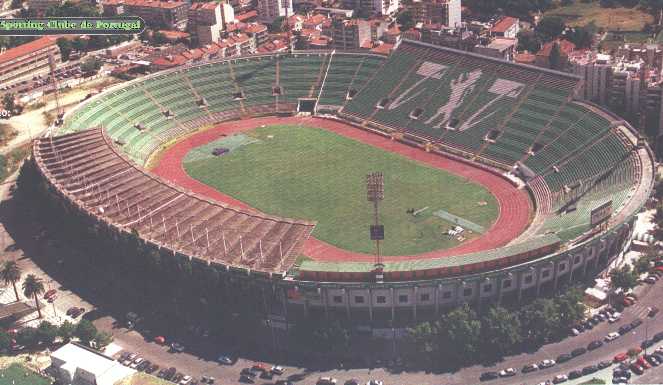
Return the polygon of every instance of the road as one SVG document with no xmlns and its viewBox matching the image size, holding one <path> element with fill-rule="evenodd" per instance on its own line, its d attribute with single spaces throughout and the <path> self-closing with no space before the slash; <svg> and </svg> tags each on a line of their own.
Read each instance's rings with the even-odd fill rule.
<svg viewBox="0 0 663 385">
<path fill-rule="evenodd" d="M 663 282 L 653 285 L 640 286 L 637 291 L 641 301 L 625 310 L 621 321 L 614 324 L 603 322 L 590 331 L 543 347 L 535 352 L 525 353 L 507 358 L 502 362 L 491 367 L 477 365 L 465 368 L 453 373 L 404 372 L 395 374 L 383 368 L 371 369 L 340 369 L 321 371 L 286 366 L 286 376 L 301 385 L 312 385 L 319 376 L 331 376 L 339 379 L 339 384 L 350 378 L 356 378 L 364 383 L 370 379 L 382 379 L 387 384 L 411 384 L 426 385 L 478 383 L 481 372 L 513 367 L 519 370 L 526 364 L 547 359 L 553 359 L 578 347 L 585 347 L 594 340 L 600 340 L 611 331 L 616 331 L 620 325 L 630 322 L 636 318 L 642 318 L 646 322 L 634 331 L 598 349 L 552 368 L 528 374 L 519 374 L 515 377 L 485 382 L 492 385 L 535 384 L 550 379 L 556 374 L 564 373 L 606 360 L 612 359 L 615 354 L 640 345 L 646 334 L 650 336 L 663 330 L 662 316 L 652 319 L 646 317 L 647 306 L 660 305 L 663 296 Z M 5 250 L 2 259 L 17 259 L 25 273 L 34 273 L 42 277 L 49 286 L 58 288 L 58 297 L 54 305 L 48 305 L 44 311 L 45 315 L 56 322 L 64 319 L 64 313 L 70 306 L 81 306 L 89 311 L 94 310 L 94 294 L 75 290 L 70 280 L 71 274 L 63 271 L 58 262 L 59 256 L 74 252 L 68 245 L 54 244 L 39 236 L 39 225 L 27 222 L 12 200 L 4 200 L 0 205 L 0 243 Z M 219 384 L 236 384 L 241 369 L 252 364 L 253 360 L 241 358 L 232 366 L 219 365 L 214 361 L 218 354 L 227 352 L 225 346 L 216 346 L 205 340 L 182 341 L 187 348 L 195 347 L 196 352 L 169 353 L 166 347 L 147 340 L 137 332 L 123 328 L 116 318 L 97 308 L 92 317 L 96 326 L 101 330 L 112 332 L 116 343 L 124 349 L 137 352 L 145 358 L 163 367 L 174 367 L 197 378 L 203 375 L 214 376 Z M 643 375 L 642 380 L 659 382 L 662 369 L 657 368 Z M 6 196 L 9 185 L 3 185 L 0 194 Z M 258 380 L 258 384 L 270 384 L 274 381 Z"/>
</svg>

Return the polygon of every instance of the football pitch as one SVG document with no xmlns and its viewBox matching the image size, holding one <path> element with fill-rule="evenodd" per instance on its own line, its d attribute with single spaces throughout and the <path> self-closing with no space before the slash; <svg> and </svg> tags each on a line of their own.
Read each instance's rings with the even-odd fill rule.
<svg viewBox="0 0 663 385">
<path fill-rule="evenodd" d="M 366 174 L 377 171 L 384 172 L 384 200 L 380 206 L 380 221 L 385 227 L 385 240 L 382 244 L 383 255 L 408 255 L 452 247 L 463 241 L 445 233 L 455 224 L 434 213 L 442 210 L 486 229 L 496 220 L 498 213 L 497 202 L 487 189 L 473 182 L 394 153 L 383 150 L 325 130 L 306 126 L 281 125 L 256 128 L 243 134 L 223 138 L 191 150 L 184 160 L 183 167 L 190 176 L 265 213 L 285 217 L 318 221 L 312 236 L 341 248 L 356 252 L 373 253 L 374 245 L 369 239 L 369 227 L 373 219 L 373 208 L 366 195 Z M 480 234 L 467 232 L 463 234 L 466 241 Z M 215 150 L 224 154 L 215 156 L 211 153 Z"/>
</svg>

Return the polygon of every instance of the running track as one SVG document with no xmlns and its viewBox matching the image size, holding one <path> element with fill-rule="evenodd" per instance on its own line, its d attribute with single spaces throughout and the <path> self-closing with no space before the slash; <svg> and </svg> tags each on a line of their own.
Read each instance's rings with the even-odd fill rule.
<svg viewBox="0 0 663 385">
<path fill-rule="evenodd" d="M 499 206 L 499 217 L 486 233 L 479 237 L 452 248 L 407 256 L 385 256 L 384 261 L 401 261 L 407 259 L 422 259 L 458 255 L 497 248 L 505 245 L 524 231 L 528 225 L 532 206 L 526 191 L 517 189 L 502 177 L 476 167 L 472 167 L 464 163 L 418 149 L 351 126 L 337 121 L 318 118 L 277 117 L 264 117 L 223 123 L 211 129 L 193 135 L 177 143 L 162 154 L 158 163 L 151 171 L 155 174 L 194 192 L 225 203 L 253 211 L 248 205 L 222 193 L 188 176 L 183 167 L 183 159 L 190 150 L 215 140 L 223 134 L 231 134 L 252 129 L 261 125 L 288 124 L 304 124 L 325 129 L 361 142 L 369 144 L 445 170 L 483 185 L 495 196 Z M 303 253 L 313 259 L 320 261 L 356 261 L 371 262 L 375 259 L 373 255 L 351 252 L 310 237 L 304 244 Z"/>
</svg>

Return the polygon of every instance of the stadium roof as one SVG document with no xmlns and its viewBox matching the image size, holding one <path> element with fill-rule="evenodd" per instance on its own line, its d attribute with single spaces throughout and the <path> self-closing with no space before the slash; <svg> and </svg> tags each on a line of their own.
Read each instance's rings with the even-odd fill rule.
<svg viewBox="0 0 663 385">
<path fill-rule="evenodd" d="M 457 256 L 429 259 L 406 260 L 395 262 L 386 262 L 384 268 L 384 272 L 393 272 L 423 270 L 461 266 L 466 265 L 500 259 L 528 251 L 560 242 L 560 238 L 553 234 L 549 234 L 539 237 L 533 238 L 525 242 L 492 250 L 484 251 Z M 308 260 L 301 263 L 300 270 L 305 271 L 328 272 L 369 272 L 375 269 L 374 263 L 370 262 L 323 262 Z"/>
</svg>

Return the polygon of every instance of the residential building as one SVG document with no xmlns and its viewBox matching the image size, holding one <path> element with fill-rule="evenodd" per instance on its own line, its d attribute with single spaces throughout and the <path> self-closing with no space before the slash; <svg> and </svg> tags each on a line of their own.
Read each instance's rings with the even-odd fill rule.
<svg viewBox="0 0 663 385">
<path fill-rule="evenodd" d="M 341 49 L 358 49 L 371 42 L 371 29 L 370 22 L 362 19 L 355 19 L 343 20 L 339 18 L 332 19 L 330 26 L 330 30 L 326 34 L 332 38 L 332 48 Z"/>
<path fill-rule="evenodd" d="M 251 23 L 246 25 L 240 30 L 251 38 L 255 40 L 256 47 L 266 43 L 268 39 L 268 30 L 267 26 L 259 23 Z"/>
<path fill-rule="evenodd" d="M 342 4 L 344 8 L 354 10 L 365 17 L 372 16 L 386 16 L 395 14 L 399 7 L 399 0 L 342 0 Z"/>
<path fill-rule="evenodd" d="M 569 56 L 574 49 L 575 51 L 575 44 L 565 39 L 558 39 L 544 44 L 536 55 L 535 65 L 544 68 L 550 68 L 556 63 L 551 63 L 550 58 L 553 47 L 557 45 L 559 52 L 559 63 L 557 63 L 557 69 L 562 70 L 568 68 L 569 62 Z"/>
<path fill-rule="evenodd" d="M 455 28 L 461 26 L 461 0 L 413 0 L 409 7 L 416 22 L 421 22 L 425 24 L 440 24 L 448 27 Z"/>
<path fill-rule="evenodd" d="M 499 19 L 490 29 L 490 35 L 494 37 L 498 37 L 515 39 L 519 31 L 519 19 L 512 17 L 506 16 Z"/>
<path fill-rule="evenodd" d="M 441 24 L 424 24 L 421 29 L 421 41 L 426 43 L 458 49 L 468 51 L 472 51 L 477 43 L 478 41 L 477 36 L 474 32 L 457 28 L 451 28 Z"/>
<path fill-rule="evenodd" d="M 479 54 L 505 60 L 512 61 L 514 56 L 517 40 L 513 38 L 494 38 L 484 45 L 479 44 L 474 47 L 473 51 Z"/>
<path fill-rule="evenodd" d="M 587 50 L 585 51 L 572 52 L 569 57 L 570 65 L 570 71 L 583 79 L 583 85 L 577 97 L 603 105 L 607 105 L 608 99 L 608 91 L 610 88 L 610 84 L 612 73 L 612 56 L 605 54 L 601 54 Z"/>
<path fill-rule="evenodd" d="M 132 15 L 139 16 L 143 18 L 147 24 L 160 29 L 184 29 L 187 24 L 188 12 L 187 14 L 188 7 L 187 3 L 182 1 L 137 0 L 104 0 L 103 4 L 104 14 L 111 16 Z"/>
<path fill-rule="evenodd" d="M 261 22 L 270 23 L 278 17 L 286 17 L 293 14 L 293 7 L 292 0 L 258 0 L 257 8 L 258 18 Z"/>
<path fill-rule="evenodd" d="M 192 35 L 193 40 L 200 45 L 206 45 L 214 42 L 218 42 L 222 31 L 224 30 L 229 23 L 234 21 L 234 11 L 231 5 L 225 1 L 220 3 L 213 1 L 211 2 L 197 3 L 193 3 L 188 12 L 188 28 Z"/>
<path fill-rule="evenodd" d="M 61 63 L 60 51 L 56 43 L 56 38 L 51 36 L 46 36 L 7 50 L 0 54 L 0 84 L 8 84 L 13 83 L 31 78 L 37 75 L 49 73 L 49 56 L 53 56 L 52 57 L 56 66 Z"/>
</svg>

